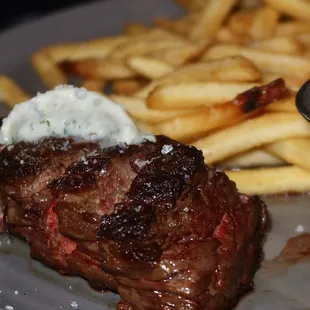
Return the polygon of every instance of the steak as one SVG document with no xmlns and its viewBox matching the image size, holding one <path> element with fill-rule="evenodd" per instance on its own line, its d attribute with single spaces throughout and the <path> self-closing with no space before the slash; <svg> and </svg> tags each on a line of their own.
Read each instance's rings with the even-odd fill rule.
<svg viewBox="0 0 310 310">
<path fill-rule="evenodd" d="M 205 165 L 202 153 L 192 146 L 186 146 L 163 136 L 156 136 L 156 143 L 146 141 L 139 145 L 121 145 L 103 149 L 96 143 L 83 143 L 68 139 L 46 138 L 36 142 L 21 142 L 3 149 L 0 154 L 0 190 L 3 213 L 1 226 L 9 233 L 24 238 L 31 246 L 31 256 L 65 274 L 83 276 L 96 289 L 109 289 L 119 293 L 122 299 L 117 309 L 130 310 L 182 309 L 201 310 L 230 309 L 244 293 L 252 288 L 254 275 L 261 261 L 262 245 L 267 223 L 266 205 L 257 197 L 249 197 L 238 192 L 235 184 L 222 172 Z"/>
</svg>

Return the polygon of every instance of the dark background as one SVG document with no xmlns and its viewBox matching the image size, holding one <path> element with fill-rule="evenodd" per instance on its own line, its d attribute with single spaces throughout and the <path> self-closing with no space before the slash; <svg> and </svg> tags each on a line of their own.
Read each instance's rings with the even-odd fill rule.
<svg viewBox="0 0 310 310">
<path fill-rule="evenodd" d="M 9 27 L 25 22 L 30 20 L 53 12 L 58 10 L 76 5 L 94 2 L 94 0 L 30 0 L 1 0 L 2 8 L 0 11 L 0 31 L 2 31 Z"/>
</svg>

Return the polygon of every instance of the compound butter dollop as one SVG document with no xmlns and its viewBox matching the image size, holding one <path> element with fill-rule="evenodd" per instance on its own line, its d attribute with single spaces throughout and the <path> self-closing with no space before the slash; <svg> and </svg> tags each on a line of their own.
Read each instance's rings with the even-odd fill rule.
<svg viewBox="0 0 310 310">
<path fill-rule="evenodd" d="M 15 105 L 8 117 L 3 120 L 3 124 L 0 131 L 0 142 L 3 144 L 11 144 L 20 141 L 36 141 L 44 137 L 74 137 L 84 140 L 101 140 L 108 141 L 109 146 L 120 143 L 133 144 L 137 144 L 147 139 L 155 142 L 155 136 L 147 134 L 140 134 L 134 123 L 121 106 L 115 103 L 106 97 L 82 88 L 78 88 L 68 85 L 61 85 L 50 91 L 43 94 L 39 94 L 28 101 Z"/>
</svg>

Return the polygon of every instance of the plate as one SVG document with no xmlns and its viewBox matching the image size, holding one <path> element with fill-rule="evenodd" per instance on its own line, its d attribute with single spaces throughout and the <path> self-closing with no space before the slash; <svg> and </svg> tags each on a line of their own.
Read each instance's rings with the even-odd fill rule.
<svg viewBox="0 0 310 310">
<path fill-rule="evenodd" d="M 90 39 L 103 35 L 117 34 L 121 32 L 125 23 L 132 21 L 150 24 L 154 16 L 169 17 L 178 16 L 183 12 L 171 2 L 166 0 L 115 0 L 96 3 L 61 12 L 0 34 L 1 55 L 0 60 L 0 72 L 8 75 L 18 82 L 25 90 L 34 95 L 38 91 L 43 92 L 45 88 L 31 68 L 30 59 L 32 53 L 40 48 L 50 44 Z M 89 288 L 87 282 L 80 278 L 74 277 L 64 277 L 37 262 L 30 259 L 28 247 L 22 242 L 2 234 L 0 238 L 0 310 L 37 310 L 73 309 L 102 310 L 115 309 L 115 304 L 119 299 L 117 295 L 110 293 L 99 293 Z M 274 264 L 270 265 L 266 264 L 257 273 L 255 279 L 255 290 L 241 299 L 235 310 L 305 310 L 310 308 L 310 296 L 309 292 L 310 274 L 310 262 L 306 260 L 300 263 L 286 266 Z M 269 260 L 277 255 L 285 245 L 288 239 L 303 232 L 310 232 L 310 196 L 301 197 L 271 197 L 265 199 L 272 219 L 272 227 L 265 244 L 265 259 Z M 0 114 L 4 115 L 8 111 L 1 107 Z"/>
</svg>

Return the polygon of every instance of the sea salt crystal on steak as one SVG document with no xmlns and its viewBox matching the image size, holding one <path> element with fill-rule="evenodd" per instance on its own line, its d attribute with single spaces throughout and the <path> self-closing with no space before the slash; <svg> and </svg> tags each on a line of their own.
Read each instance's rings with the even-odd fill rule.
<svg viewBox="0 0 310 310">
<path fill-rule="evenodd" d="M 169 153 L 173 150 L 173 146 L 171 145 L 164 145 L 162 148 L 161 152 L 164 156 L 165 155 Z"/>
</svg>

